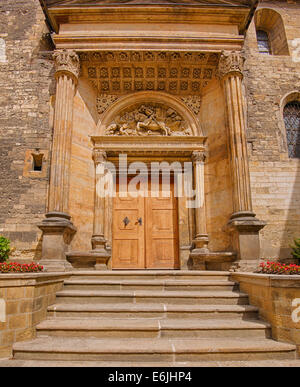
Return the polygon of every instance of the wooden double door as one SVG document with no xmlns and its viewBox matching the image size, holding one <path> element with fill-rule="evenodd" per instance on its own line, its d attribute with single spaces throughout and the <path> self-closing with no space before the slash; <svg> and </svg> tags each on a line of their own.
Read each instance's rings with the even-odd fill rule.
<svg viewBox="0 0 300 387">
<path fill-rule="evenodd" d="M 142 190 L 140 186 L 140 192 L 146 189 L 147 194 L 134 197 L 129 192 L 126 196 L 119 193 L 119 185 L 117 182 L 117 193 L 113 205 L 112 255 L 112 269 L 179 269 L 178 240 L 178 220 L 177 199 L 174 195 L 174 182 L 172 178 L 168 190 L 168 194 L 164 189 L 162 182 L 157 185 L 158 189 L 155 198 L 151 193 L 151 186 L 150 181 Z"/>
</svg>

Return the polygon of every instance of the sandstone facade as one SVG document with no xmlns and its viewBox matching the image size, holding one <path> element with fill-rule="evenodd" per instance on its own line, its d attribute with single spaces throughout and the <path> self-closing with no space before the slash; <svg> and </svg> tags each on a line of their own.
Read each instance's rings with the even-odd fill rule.
<svg viewBox="0 0 300 387">
<path fill-rule="evenodd" d="M 76 230 L 68 250 L 87 252 L 91 249 L 91 241 L 94 235 L 95 205 L 95 166 L 93 158 L 93 144 L 88 136 L 102 136 L 101 122 L 112 104 L 122 100 L 125 96 L 140 92 L 162 93 L 181 100 L 188 110 L 192 110 L 202 131 L 195 135 L 207 137 L 207 157 L 204 168 L 205 205 L 206 226 L 198 232 L 199 239 L 195 238 L 197 222 L 191 221 L 193 214 L 181 213 L 179 219 L 181 238 L 181 259 L 186 261 L 196 239 L 199 249 L 208 243 L 210 252 L 236 252 L 244 242 L 228 231 L 227 222 L 235 211 L 253 211 L 246 199 L 252 196 L 253 210 L 260 221 L 266 222 L 266 226 L 259 225 L 261 246 L 260 258 L 290 258 L 289 246 L 294 237 L 299 237 L 300 223 L 300 180 L 299 159 L 290 159 L 287 152 L 286 135 L 282 114 L 285 103 L 294 95 L 299 99 L 299 69 L 300 65 L 298 33 L 300 28 L 297 24 L 300 14 L 299 5 L 291 1 L 261 1 L 254 16 L 249 11 L 234 25 L 210 27 L 205 43 L 184 52 L 181 48 L 172 52 L 159 41 L 157 50 L 144 52 L 137 43 L 135 53 L 129 43 L 121 42 L 127 31 L 121 31 L 119 46 L 93 49 L 88 39 L 91 27 L 86 23 L 82 28 L 86 49 L 71 35 L 78 25 L 61 23 L 60 32 L 56 31 L 53 43 L 49 33 L 55 26 L 48 23 L 39 0 L 7 1 L 0 6 L 1 28 L 0 32 L 1 134 L 1 167 L 2 177 L 1 192 L 0 233 L 10 238 L 16 249 L 14 259 L 40 260 L 42 253 L 42 231 L 37 228 L 47 212 L 57 210 L 51 201 L 50 173 L 51 157 L 53 171 L 53 143 L 53 127 L 55 123 L 55 96 L 57 92 L 53 57 L 54 43 L 58 49 L 71 48 L 78 52 L 82 71 L 76 80 L 73 108 L 73 123 L 68 170 L 68 211 Z M 244 109 L 248 119 L 234 124 L 245 130 L 245 138 L 248 154 L 241 162 L 249 165 L 251 189 L 247 195 L 247 180 L 241 198 L 237 199 L 239 183 L 234 181 L 232 170 L 232 156 L 229 145 L 230 139 L 226 117 L 229 103 L 218 75 L 221 50 L 239 51 L 242 47 L 246 59 L 243 72 Z M 255 25 L 261 29 L 265 19 L 260 12 L 269 9 L 281 15 L 285 33 L 273 35 L 279 55 L 263 55 L 258 52 Z M 43 154 L 42 170 L 33 171 L 33 159 Z M 109 212 L 103 235 L 111 248 Z M 243 45 L 243 25 L 248 14 L 252 19 Z M 195 23 L 197 32 L 201 36 L 206 33 L 207 24 Z M 190 44 L 194 31 L 188 23 L 185 39 Z M 181 17 L 177 7 L 174 15 L 166 13 L 168 18 Z M 226 43 L 219 43 L 221 36 L 226 37 Z M 102 32 L 97 30 L 100 46 Z M 240 171 L 249 166 L 239 165 Z M 202 54 L 196 58 L 194 50 Z M 197 95 L 202 101 L 197 105 Z M 239 88 L 239 76 L 235 80 Z M 180 34 L 180 23 L 176 34 Z M 241 171 L 240 179 L 245 175 Z"/>
</svg>

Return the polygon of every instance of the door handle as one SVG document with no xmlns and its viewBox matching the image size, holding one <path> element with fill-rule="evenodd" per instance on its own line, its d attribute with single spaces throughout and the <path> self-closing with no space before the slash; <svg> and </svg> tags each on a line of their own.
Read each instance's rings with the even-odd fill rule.
<svg viewBox="0 0 300 387">
<path fill-rule="evenodd" d="M 141 216 L 138 220 L 138 223 L 141 227 L 142 225 L 142 220 Z"/>
<path fill-rule="evenodd" d="M 130 221 L 127 216 L 123 219 L 123 222 L 125 226 L 126 227 L 130 222 Z"/>
</svg>

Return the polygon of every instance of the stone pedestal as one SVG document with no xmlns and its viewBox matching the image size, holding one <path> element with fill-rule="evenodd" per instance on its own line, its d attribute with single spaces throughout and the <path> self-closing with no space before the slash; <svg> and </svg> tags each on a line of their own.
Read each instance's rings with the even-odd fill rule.
<svg viewBox="0 0 300 387">
<path fill-rule="evenodd" d="M 251 271 L 256 269 L 260 258 L 260 248 L 259 231 L 267 224 L 257 219 L 254 213 L 250 212 L 240 212 L 232 215 L 228 223 L 228 231 L 232 234 L 233 246 L 238 255 L 237 254 L 238 263 L 237 268 L 246 271 L 251 270 Z"/>
<path fill-rule="evenodd" d="M 239 52 L 222 52 L 219 65 L 219 76 L 222 82 L 226 104 L 226 112 L 232 182 L 233 186 L 233 202 L 234 212 L 228 222 L 228 231 L 232 234 L 233 246 L 237 253 L 237 257 L 239 261 L 238 265 L 242 265 L 242 261 L 246 262 L 251 261 L 256 268 L 260 257 L 260 251 L 259 232 L 266 224 L 258 220 L 252 210 L 252 204 L 250 180 L 249 165 L 247 150 L 245 113 L 244 108 L 244 100 L 242 86 L 244 58 Z"/>
<path fill-rule="evenodd" d="M 68 270 L 72 267 L 66 260 L 66 252 L 68 251 L 69 245 L 76 231 L 76 229 L 70 220 L 70 216 L 64 213 L 54 212 L 46 214 L 46 219 L 37 226 L 43 231 L 42 256 L 41 263 L 47 271 L 63 271 Z"/>
</svg>

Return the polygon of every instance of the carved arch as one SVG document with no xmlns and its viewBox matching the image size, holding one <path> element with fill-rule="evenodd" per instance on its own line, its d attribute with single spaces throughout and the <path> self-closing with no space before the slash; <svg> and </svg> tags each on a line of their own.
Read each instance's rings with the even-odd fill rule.
<svg viewBox="0 0 300 387">
<path fill-rule="evenodd" d="M 146 104 L 156 104 L 163 105 L 167 108 L 172 109 L 179 114 L 190 128 L 192 136 L 204 136 L 201 126 L 198 119 L 189 107 L 179 99 L 169 94 L 158 92 L 139 92 L 122 97 L 112 104 L 101 117 L 97 126 L 97 136 L 104 136 L 108 127 L 118 115 L 127 109 L 133 108 L 136 106 Z"/>
</svg>

